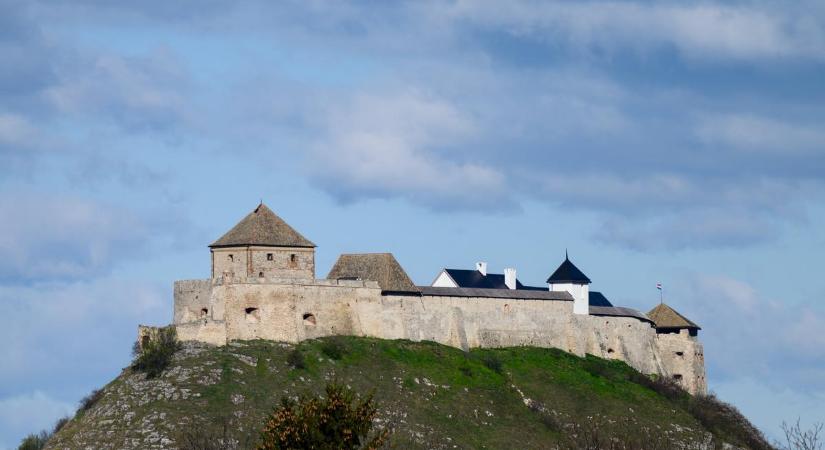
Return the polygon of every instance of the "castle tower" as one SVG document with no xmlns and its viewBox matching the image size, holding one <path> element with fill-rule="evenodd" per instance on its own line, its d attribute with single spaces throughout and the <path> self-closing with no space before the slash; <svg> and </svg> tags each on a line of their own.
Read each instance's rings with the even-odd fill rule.
<svg viewBox="0 0 825 450">
<path fill-rule="evenodd" d="M 691 393 L 705 393 L 707 389 L 703 347 L 696 337 L 701 328 L 696 324 L 679 313 L 665 303 L 661 303 L 646 314 L 654 322 L 657 334 L 657 345 L 659 349 L 659 357 L 669 375 Z"/>
<path fill-rule="evenodd" d="M 566 254 L 565 259 L 562 263 L 547 280 L 550 291 L 567 291 L 574 297 L 574 314 L 580 314 L 585 315 L 589 314 L 589 285 L 592 281 L 571 262 Z"/>
<path fill-rule="evenodd" d="M 315 280 L 315 244 L 305 238 L 262 203 L 225 234 L 209 246 L 212 257 L 212 279 L 221 278 L 233 280 L 277 278 Z"/>
</svg>

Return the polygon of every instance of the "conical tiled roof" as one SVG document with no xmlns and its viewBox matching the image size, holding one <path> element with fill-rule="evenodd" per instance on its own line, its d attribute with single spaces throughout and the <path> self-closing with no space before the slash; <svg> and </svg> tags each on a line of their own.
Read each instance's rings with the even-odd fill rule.
<svg viewBox="0 0 825 450">
<path fill-rule="evenodd" d="M 219 239 L 208 247 L 228 247 L 253 245 L 268 246 L 297 247 L 315 247 L 315 244 L 308 240 L 290 226 L 265 205 L 261 203 L 258 207 Z"/>
<path fill-rule="evenodd" d="M 572 263 L 566 255 L 564 262 L 559 266 L 547 280 L 547 283 L 573 283 L 590 284 L 591 280 Z"/>
<path fill-rule="evenodd" d="M 341 254 L 326 279 L 358 279 L 376 281 L 383 291 L 416 293 L 420 292 L 404 270 L 391 253 L 373 253 L 369 254 Z"/>
<path fill-rule="evenodd" d="M 698 325 L 686 318 L 666 304 L 661 303 L 646 314 L 655 324 L 657 328 L 690 329 L 701 329 Z"/>
</svg>

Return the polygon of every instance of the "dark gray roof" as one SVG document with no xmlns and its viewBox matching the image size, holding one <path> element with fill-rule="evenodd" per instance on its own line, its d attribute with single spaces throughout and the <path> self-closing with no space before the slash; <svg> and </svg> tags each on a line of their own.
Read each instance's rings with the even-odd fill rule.
<svg viewBox="0 0 825 450">
<path fill-rule="evenodd" d="M 633 318 L 655 325 L 655 324 L 652 320 L 642 313 L 632 308 L 608 306 L 591 306 L 589 308 L 589 314 L 595 316 L 627 317 Z"/>
<path fill-rule="evenodd" d="M 572 263 L 567 256 L 562 263 L 547 280 L 547 283 L 577 283 L 590 284 L 591 280 Z"/>
<path fill-rule="evenodd" d="M 316 247 L 313 243 L 305 238 L 290 226 L 265 205 L 262 203 L 225 234 L 209 246 L 210 248 L 221 247 L 247 246 L 252 245 L 286 247 Z"/>
<path fill-rule="evenodd" d="M 699 326 L 682 315 L 666 304 L 661 303 L 651 310 L 648 315 L 656 325 L 657 329 L 693 329 L 697 330 L 701 329 Z"/>
<path fill-rule="evenodd" d="M 504 282 L 505 279 L 503 274 L 494 274 L 488 273 L 486 276 L 477 270 L 453 269 L 443 269 L 456 283 L 458 287 L 471 288 L 500 289 L 509 289 Z M 517 278 L 516 283 L 516 288 L 519 289 L 525 288 Z"/>
<path fill-rule="evenodd" d="M 384 292 L 400 292 L 419 293 L 418 289 L 391 253 L 373 253 L 369 254 L 344 254 L 340 256 L 328 274 L 326 279 L 358 279 L 376 281 Z"/>
<path fill-rule="evenodd" d="M 589 291 L 589 306 L 612 307 L 612 303 L 600 292 L 594 291 Z"/>
<path fill-rule="evenodd" d="M 421 294 L 427 296 L 444 296 L 467 297 L 502 298 L 523 299 L 548 300 L 573 301 L 573 297 L 566 291 L 554 292 L 546 289 L 542 290 L 504 289 L 474 288 L 461 288 L 422 286 L 418 286 Z"/>
</svg>

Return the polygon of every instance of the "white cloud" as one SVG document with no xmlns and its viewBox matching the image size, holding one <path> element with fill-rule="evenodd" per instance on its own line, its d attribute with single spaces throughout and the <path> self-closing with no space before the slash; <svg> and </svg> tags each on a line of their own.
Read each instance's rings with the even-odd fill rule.
<svg viewBox="0 0 825 450">
<path fill-rule="evenodd" d="M 160 48 L 144 56 L 130 57 L 104 53 L 82 58 L 75 66 L 64 67 L 62 80 L 47 90 L 47 96 L 58 110 L 67 113 L 88 113 L 101 117 L 112 118 L 127 129 L 166 129 L 171 128 L 188 119 L 192 100 L 185 97 L 188 81 L 188 75 L 174 54 L 166 49 Z"/>
<path fill-rule="evenodd" d="M 550 41 L 561 39 L 585 49 L 595 46 L 615 50 L 627 48 L 643 51 L 673 46 L 692 58 L 716 57 L 746 59 L 793 57 L 825 59 L 825 33 L 820 25 L 804 16 L 791 13 L 787 8 L 777 9 L 761 8 L 754 4 L 742 5 L 725 5 L 712 3 L 680 4 L 602 1 L 538 3 L 525 1 L 503 2 L 460 1 L 447 9 L 449 15 L 458 19 L 468 19 L 482 25 L 507 30 L 514 35 Z"/>
<path fill-rule="evenodd" d="M 398 93 L 357 95 L 344 106 L 331 109 L 328 115 L 328 136 L 316 145 L 310 159 L 310 171 L 332 194 L 344 199 L 364 196 L 389 197 L 396 196 L 432 206 L 441 203 L 460 208 L 488 207 L 498 205 L 507 198 L 504 175 L 497 170 L 479 162 L 471 150 L 457 144 L 468 143 L 477 132 L 473 121 L 446 101 L 414 90 Z"/>
<path fill-rule="evenodd" d="M 712 384 L 711 388 L 725 401 L 736 405 L 746 417 L 772 440 L 779 440 L 783 437 L 781 426 L 783 422 L 795 423 L 797 419 L 801 419 L 800 423 L 805 429 L 811 426 L 816 422 L 825 422 L 825 390 L 794 390 L 784 387 L 777 387 L 758 378 L 745 376 L 738 378 Z"/>
<path fill-rule="evenodd" d="M 825 319 L 825 310 L 812 304 L 792 303 L 792 299 L 768 299 L 746 282 L 721 275 L 697 275 L 690 282 L 685 300 L 673 306 L 703 327 L 702 340 L 706 349 L 707 360 L 714 379 L 724 383 L 736 378 L 754 377 L 775 388 L 790 388 L 797 392 L 816 391 L 825 393 L 825 347 L 821 332 Z"/>
<path fill-rule="evenodd" d="M 47 280 L 53 278 L 78 277 L 109 271 L 120 250 L 137 250 L 139 245 L 146 237 L 147 229 L 136 217 L 118 207 L 105 206 L 91 201 L 69 196 L 19 193 L 0 194 L 0 216 L 5 217 L 0 226 L 0 252 L 5 256 L 0 263 L 0 279 L 30 279 Z"/>
<path fill-rule="evenodd" d="M 69 416 L 75 412 L 75 405 L 54 399 L 40 390 L 3 398 L 0 398 L 0 440 L 0 448 L 11 450 L 17 448 L 21 439 L 30 433 L 36 433 L 42 430 L 51 430 L 56 420 L 64 416 Z M 18 437 L 15 441 L 12 436 Z"/>
<path fill-rule="evenodd" d="M 4 363 L 0 368 L 0 384 L 17 386 L 17 391 L 53 384 L 57 376 L 63 389 L 76 391 L 75 386 L 87 386 L 95 380 L 106 381 L 116 375 L 115 368 L 124 366 L 129 361 L 131 344 L 136 339 L 137 324 L 165 325 L 171 317 L 171 300 L 168 286 L 116 278 L 105 278 L 92 281 L 60 283 L 40 283 L 29 286 L 0 286 L 0 302 L 3 306 L 6 323 L 0 330 L 0 341 L 10 343 L 0 347 L 0 358 Z"/>
<path fill-rule="evenodd" d="M 825 134 L 820 125 L 807 125 L 782 121 L 770 118 L 746 114 L 744 115 L 727 115 L 706 117 L 701 120 L 696 130 L 697 135 L 706 142 L 722 144 L 741 151 L 773 154 L 780 156 L 789 156 L 797 154 L 825 153 Z"/>
<path fill-rule="evenodd" d="M 28 147 L 36 134 L 34 126 L 25 118 L 19 115 L 13 114 L 6 114 L 0 113 L 0 149 L 6 146 L 13 147 Z"/>
</svg>

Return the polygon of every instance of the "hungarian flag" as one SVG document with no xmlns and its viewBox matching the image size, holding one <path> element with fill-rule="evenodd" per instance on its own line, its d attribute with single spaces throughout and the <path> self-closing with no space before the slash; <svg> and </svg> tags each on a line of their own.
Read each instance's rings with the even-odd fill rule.
<svg viewBox="0 0 825 450">
<path fill-rule="evenodd" d="M 662 290 L 662 285 L 661 283 L 657 283 L 656 287 L 658 290 Z"/>
</svg>

